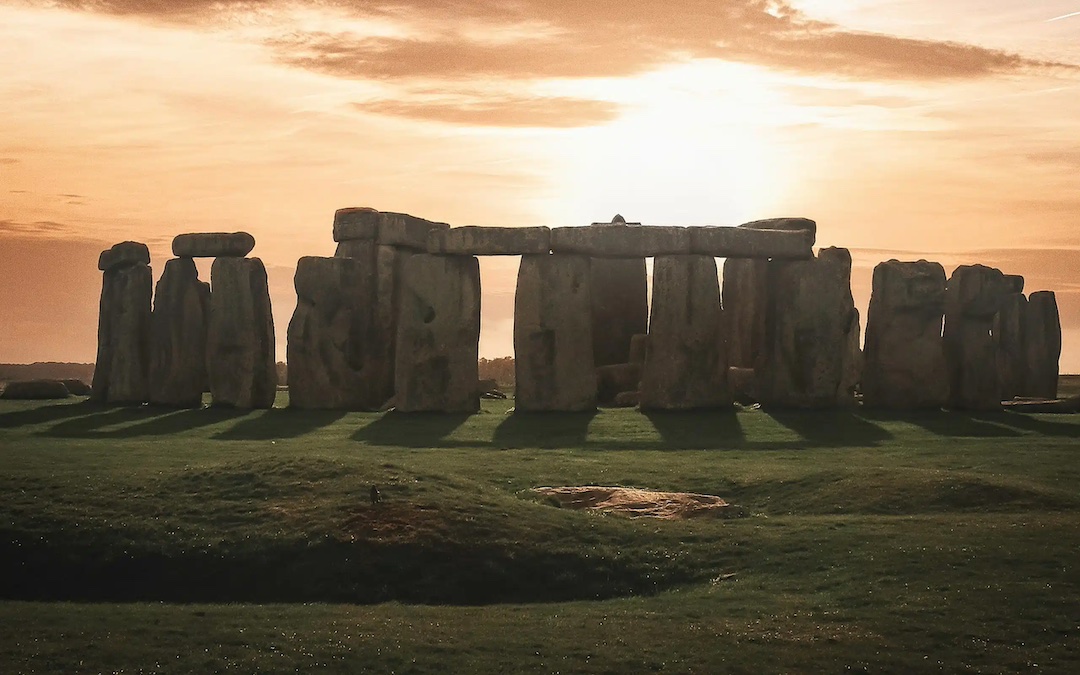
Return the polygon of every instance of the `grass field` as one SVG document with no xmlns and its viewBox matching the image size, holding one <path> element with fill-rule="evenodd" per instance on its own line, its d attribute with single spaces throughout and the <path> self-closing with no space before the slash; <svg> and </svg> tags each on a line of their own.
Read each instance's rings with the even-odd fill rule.
<svg viewBox="0 0 1080 675">
<path fill-rule="evenodd" d="M 646 416 L 631 410 L 606 410 L 593 415 L 506 415 L 510 402 L 494 401 L 476 416 L 415 416 L 267 411 L 112 409 L 84 403 L 0 403 L 0 672 L 347 672 L 444 673 L 1080 672 L 1080 416 L 743 412 Z M 743 507 L 744 518 L 659 521 L 560 509 L 530 493 L 535 485 L 620 485 L 715 494 Z M 385 501 L 373 507 L 367 499 L 370 485 L 380 485 Z"/>
</svg>

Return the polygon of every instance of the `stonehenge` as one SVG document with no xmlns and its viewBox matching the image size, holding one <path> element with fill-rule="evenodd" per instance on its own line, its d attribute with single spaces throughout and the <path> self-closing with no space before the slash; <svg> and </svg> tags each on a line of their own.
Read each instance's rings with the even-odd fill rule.
<svg viewBox="0 0 1080 675">
<path fill-rule="evenodd" d="M 734 403 L 814 409 L 857 405 L 898 410 L 932 409 L 997 410 L 1004 402 L 1055 398 L 1062 331 L 1055 294 L 1043 290 L 1024 296 L 1024 278 L 980 265 L 960 265 L 948 279 L 939 263 L 887 261 L 875 267 L 864 349 L 851 287 L 852 258 L 845 248 L 822 248 L 815 254 L 817 223 L 803 218 L 773 218 L 730 227 L 644 226 L 621 218 L 584 227 L 462 227 L 364 207 L 338 209 L 333 220 L 334 257 L 300 257 L 293 280 L 298 302 L 287 330 L 289 406 L 299 409 L 467 413 L 479 412 L 478 362 L 481 300 L 478 255 L 520 256 L 514 307 L 515 412 L 575 412 L 610 406 L 656 411 L 726 408 Z M 247 409 L 272 407 L 278 392 L 274 330 L 266 270 L 260 259 L 248 257 L 256 242 L 249 233 L 178 234 L 155 290 L 147 245 L 124 241 L 101 253 L 98 264 L 103 276 L 92 400 L 105 403 L 200 407 L 208 390 L 212 404 Z M 210 283 L 200 281 L 194 258 L 213 258 Z M 653 285 L 650 303 L 646 259 L 653 258 Z M 717 258 L 724 258 L 722 285 L 717 274 Z"/>
</svg>

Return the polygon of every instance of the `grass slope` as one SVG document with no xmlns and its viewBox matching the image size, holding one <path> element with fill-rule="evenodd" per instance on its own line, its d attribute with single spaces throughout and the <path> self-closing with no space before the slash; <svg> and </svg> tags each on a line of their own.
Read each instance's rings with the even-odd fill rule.
<svg viewBox="0 0 1080 675">
<path fill-rule="evenodd" d="M 0 403 L 0 672 L 514 672 L 1080 672 L 1080 576 L 1076 564 L 1080 532 L 1080 419 L 1064 416 L 760 412 L 654 415 L 619 409 L 591 415 L 505 415 L 506 402 L 495 401 L 477 416 L 415 416 L 269 411 L 110 409 L 84 404 Z M 534 485 L 621 485 L 716 494 L 746 509 L 744 519 L 661 522 L 562 510 L 530 495 Z M 368 504 L 369 485 L 381 486 L 384 504 Z"/>
</svg>

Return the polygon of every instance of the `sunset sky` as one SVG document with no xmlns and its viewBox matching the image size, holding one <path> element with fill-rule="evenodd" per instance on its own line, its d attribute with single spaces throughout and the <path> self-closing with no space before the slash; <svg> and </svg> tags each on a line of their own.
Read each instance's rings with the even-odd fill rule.
<svg viewBox="0 0 1080 675">
<path fill-rule="evenodd" d="M 369 206 L 461 225 L 583 225 L 615 215 L 655 225 L 731 225 L 757 218 L 799 214 L 819 221 L 818 244 L 850 247 L 856 262 L 852 287 L 865 315 L 872 266 L 888 258 L 937 260 L 947 267 L 980 261 L 1027 277 L 1027 290 L 1056 290 L 1065 330 L 1062 371 L 1080 373 L 1080 0 L 768 0 L 606 1 L 328 0 L 306 3 L 271 0 L 0 0 L 0 362 L 94 360 L 100 250 L 126 238 L 147 242 L 159 275 L 175 233 L 249 230 L 269 272 L 281 359 L 295 298 L 291 276 L 300 255 L 332 255 L 331 221 L 340 206 Z M 481 356 L 510 355 L 516 258 L 481 260 L 484 287 Z"/>
</svg>

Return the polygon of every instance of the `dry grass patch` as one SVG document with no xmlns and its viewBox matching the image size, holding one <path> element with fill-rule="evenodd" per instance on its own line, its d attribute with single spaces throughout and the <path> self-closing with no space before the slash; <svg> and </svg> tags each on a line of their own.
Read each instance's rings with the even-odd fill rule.
<svg viewBox="0 0 1080 675">
<path fill-rule="evenodd" d="M 725 518 L 744 516 L 742 508 L 729 504 L 721 498 L 713 495 L 682 492 L 667 492 L 625 487 L 581 486 L 562 487 L 537 487 L 532 490 L 562 508 L 601 510 L 634 517 L 648 517 L 670 520 L 692 518 L 707 516 Z"/>
</svg>

